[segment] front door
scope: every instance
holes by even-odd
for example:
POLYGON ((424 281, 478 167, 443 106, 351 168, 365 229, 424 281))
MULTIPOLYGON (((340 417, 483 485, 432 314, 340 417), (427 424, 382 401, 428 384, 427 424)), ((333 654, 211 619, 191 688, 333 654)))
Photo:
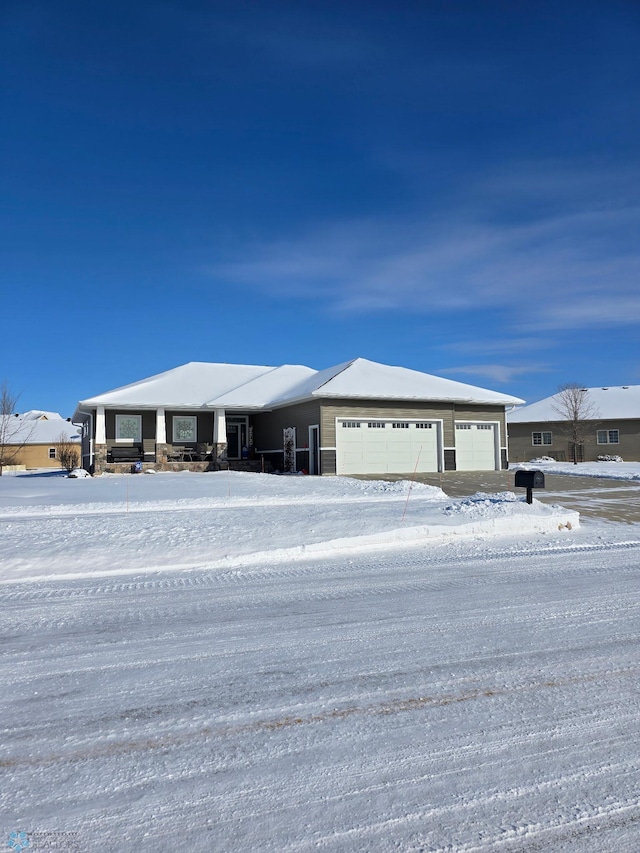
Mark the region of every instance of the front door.
POLYGON ((247 417, 233 416, 226 418, 227 442, 227 458, 230 460, 238 460, 246 457, 248 442, 248 421, 247 417))

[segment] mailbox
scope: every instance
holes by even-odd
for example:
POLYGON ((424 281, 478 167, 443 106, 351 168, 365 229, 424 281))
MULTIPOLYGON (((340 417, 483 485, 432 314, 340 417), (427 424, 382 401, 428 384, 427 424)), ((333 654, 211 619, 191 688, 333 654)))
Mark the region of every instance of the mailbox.
POLYGON ((531 505, 533 499, 532 492, 533 488, 545 488, 545 480, 543 472, 535 470, 519 470, 515 472, 515 486, 526 488, 526 502, 531 505))
POLYGON ((515 487, 536 488, 545 488, 545 478, 543 472, 535 470, 519 470, 515 472, 515 487))

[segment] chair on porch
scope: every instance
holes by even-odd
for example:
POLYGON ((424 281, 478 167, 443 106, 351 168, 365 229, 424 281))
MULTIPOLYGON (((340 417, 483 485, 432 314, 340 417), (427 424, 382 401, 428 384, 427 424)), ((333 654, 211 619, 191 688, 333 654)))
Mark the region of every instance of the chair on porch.
POLYGON ((211 457, 212 447, 204 443, 198 443, 196 446, 196 452, 198 457, 200 461, 208 461, 211 457))

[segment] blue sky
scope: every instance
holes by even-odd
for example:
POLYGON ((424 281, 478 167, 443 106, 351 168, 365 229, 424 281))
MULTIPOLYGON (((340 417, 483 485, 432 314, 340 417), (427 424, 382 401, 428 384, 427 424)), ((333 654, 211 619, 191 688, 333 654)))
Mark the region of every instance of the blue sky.
POLYGON ((301 363, 320 369, 358 356, 438 374, 537 401, 570 380, 592 386, 640 383, 638 336, 640 325, 640 5, 636 2, 491 2, 331 2, 242 2, 117 2, 3 2, 0 11, 0 276, 3 320, 0 338, 0 377, 21 394, 19 409, 48 408, 70 416, 77 401, 192 360, 268 364, 301 363))

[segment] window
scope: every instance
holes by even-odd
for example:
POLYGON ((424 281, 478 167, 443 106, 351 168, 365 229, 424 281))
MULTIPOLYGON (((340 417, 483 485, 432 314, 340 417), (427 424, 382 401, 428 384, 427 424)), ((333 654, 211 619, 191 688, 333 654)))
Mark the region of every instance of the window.
POLYGON ((352 421, 343 421, 342 424, 342 428, 360 428, 361 425, 360 422, 352 421))
POLYGON ((49 459, 55 459, 56 457, 56 448, 54 447, 50 447, 49 450, 49 459))
POLYGON ((477 424, 476 426, 478 430, 492 430, 492 428, 493 428, 491 424, 477 424))
POLYGON ((416 423, 415 426, 418 429, 431 429, 433 425, 432 423, 416 423))
POLYGON ((197 442, 196 416, 173 416, 172 426, 172 434, 174 443, 182 441, 191 442, 197 442))
POLYGON ((115 418, 116 426, 116 441, 126 441, 141 442, 141 423, 142 419, 141 415, 132 415, 116 414, 115 418))
POLYGON ((472 428, 471 424, 456 424, 456 430, 469 430, 472 428))
POLYGON ((409 427, 409 423, 407 422, 394 422, 391 426, 395 429, 408 429, 409 427))
POLYGON ((597 444, 619 444, 619 429, 613 429, 611 430, 597 430, 597 444))
POLYGON ((532 445, 536 446, 545 445, 552 445, 552 431, 543 431, 541 432, 532 432, 532 445))
POLYGON ((383 422, 368 422, 368 428, 373 428, 371 429, 380 428, 386 428, 386 424, 383 422))

